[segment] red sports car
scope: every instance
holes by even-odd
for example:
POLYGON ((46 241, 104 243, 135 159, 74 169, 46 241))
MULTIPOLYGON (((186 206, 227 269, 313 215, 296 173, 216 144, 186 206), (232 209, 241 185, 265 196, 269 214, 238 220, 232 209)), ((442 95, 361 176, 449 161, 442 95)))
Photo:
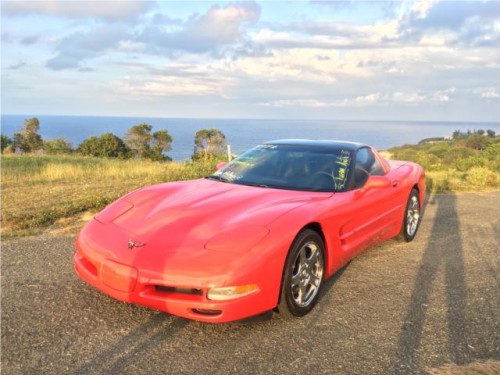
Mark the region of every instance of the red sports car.
POLYGON ((333 141, 281 140, 263 144, 246 152, 208 177, 200 180, 159 184, 133 191, 108 206, 86 225, 77 237, 74 264, 77 273, 83 280, 116 299, 146 306, 186 318, 207 322, 227 322, 251 316, 275 308, 285 316, 303 316, 311 310, 317 301, 320 288, 324 280, 370 246, 398 235, 405 241, 410 241, 415 237, 420 221, 425 189, 425 173, 419 165, 410 162, 386 160, 373 148, 363 144, 333 141))

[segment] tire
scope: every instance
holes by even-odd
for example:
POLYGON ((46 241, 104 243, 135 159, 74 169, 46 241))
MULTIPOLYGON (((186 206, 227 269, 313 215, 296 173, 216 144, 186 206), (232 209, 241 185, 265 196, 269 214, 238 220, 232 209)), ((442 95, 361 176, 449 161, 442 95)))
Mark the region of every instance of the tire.
POLYGON ((421 214, 421 208, 419 195, 417 189, 412 189, 407 202, 403 220, 402 226, 399 237, 405 242, 409 242, 413 240, 418 230, 420 222, 421 214))
POLYGON ((316 232, 309 229, 305 229, 299 233, 293 242, 288 253, 283 273, 280 297, 278 306, 278 310, 283 317, 301 317, 308 313, 314 306, 317 302, 320 288, 322 284, 324 271, 324 244, 320 235, 316 232))

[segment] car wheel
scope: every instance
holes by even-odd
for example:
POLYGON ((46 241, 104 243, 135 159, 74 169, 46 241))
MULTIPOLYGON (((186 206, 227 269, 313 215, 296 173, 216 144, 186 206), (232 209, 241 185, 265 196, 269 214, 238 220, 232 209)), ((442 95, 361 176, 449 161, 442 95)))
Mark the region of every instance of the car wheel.
POLYGON ((286 260, 283 275, 280 298, 278 306, 278 310, 284 317, 299 317, 305 315, 313 308, 317 301, 320 288, 322 283, 324 270, 324 244, 320 235, 316 232, 309 229, 305 229, 298 234, 291 246, 286 260))
POLYGON ((420 203, 419 195, 417 190, 413 189, 410 194, 408 200, 406 207, 401 230, 400 234, 400 238, 405 241, 409 242, 413 240, 417 232, 420 222, 420 215, 421 217, 420 208, 421 208, 420 203))

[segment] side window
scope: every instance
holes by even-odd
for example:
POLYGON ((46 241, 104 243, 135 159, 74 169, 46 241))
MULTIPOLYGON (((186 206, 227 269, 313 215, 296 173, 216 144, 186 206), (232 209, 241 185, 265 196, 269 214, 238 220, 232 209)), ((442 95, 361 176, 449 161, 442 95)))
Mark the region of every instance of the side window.
POLYGON ((374 175, 383 175, 384 172, 382 167, 371 150, 371 149, 365 147, 358 150, 356 155, 356 159, 354 177, 354 182, 355 188, 359 188, 364 185, 369 176, 374 175))

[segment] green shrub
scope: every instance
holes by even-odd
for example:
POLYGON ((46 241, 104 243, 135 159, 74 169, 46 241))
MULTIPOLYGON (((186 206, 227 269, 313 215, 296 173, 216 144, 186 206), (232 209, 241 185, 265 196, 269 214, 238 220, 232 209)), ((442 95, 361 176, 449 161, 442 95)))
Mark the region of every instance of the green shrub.
POLYGON ((72 152, 72 147, 70 143, 65 139, 63 138, 58 138, 56 139, 48 140, 43 142, 43 147, 44 153, 51 155, 66 154, 71 154, 72 152))
POLYGON ((499 175, 486 168, 482 167, 473 167, 467 172, 466 177, 466 182, 470 188, 495 188, 500 187, 500 180, 499 175))
POLYGON ((465 172, 466 172, 475 167, 484 167, 488 165, 487 160, 477 155, 472 155, 474 156, 470 156, 463 159, 458 157, 455 161, 455 167, 458 171, 465 172))

